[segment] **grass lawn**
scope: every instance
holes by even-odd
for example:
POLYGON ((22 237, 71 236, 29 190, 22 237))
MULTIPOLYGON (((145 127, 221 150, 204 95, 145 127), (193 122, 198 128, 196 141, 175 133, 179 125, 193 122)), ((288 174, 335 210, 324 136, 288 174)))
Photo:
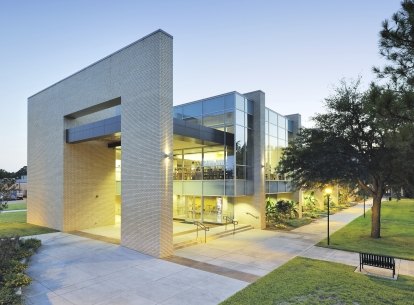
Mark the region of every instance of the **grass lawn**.
POLYGON ((0 237, 5 236, 10 236, 14 235, 25 236, 41 234, 56 232, 56 230, 44 227, 34 225, 26 223, 26 211, 22 211, 20 212, 4 213, 0 213, 0 237))
POLYGON ((354 272, 355 267, 334 263, 302 258, 298 257, 265 276, 220 304, 227 305, 277 304, 284 305, 299 304, 304 305, 353 304, 364 305, 399 304, 403 305, 413 304, 414 296, 414 277, 400 276, 397 281, 372 277, 354 272))
MULTIPOLYGON (((371 227, 371 213, 370 208, 366 214, 366 218, 360 217, 356 219, 340 230, 331 235, 330 243, 332 248, 358 252, 366 252, 386 255, 413 260, 414 260, 414 200, 403 199, 399 201, 383 202, 381 212, 381 239, 374 239, 370 237, 371 227)), ((326 239, 317 244, 326 248, 326 239)))
POLYGON ((8 209, 5 210, 25 210, 27 209, 27 205, 25 200, 20 200, 18 201, 9 201, 8 204, 8 209))

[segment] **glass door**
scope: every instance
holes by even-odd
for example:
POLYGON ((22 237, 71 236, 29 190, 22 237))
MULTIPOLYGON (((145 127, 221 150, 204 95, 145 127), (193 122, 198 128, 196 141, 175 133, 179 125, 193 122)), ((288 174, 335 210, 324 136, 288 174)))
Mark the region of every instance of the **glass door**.
POLYGON ((202 206, 203 206, 202 202, 202 198, 197 196, 185 196, 186 217, 186 221, 191 222, 198 221, 202 221, 203 215, 202 216, 203 212, 202 206))

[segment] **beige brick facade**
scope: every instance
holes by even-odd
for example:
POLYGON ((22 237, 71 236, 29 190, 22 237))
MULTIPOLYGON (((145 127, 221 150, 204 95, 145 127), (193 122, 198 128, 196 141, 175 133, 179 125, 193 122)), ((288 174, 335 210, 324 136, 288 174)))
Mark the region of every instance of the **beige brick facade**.
POLYGON ((172 150, 172 37, 163 31, 159 30, 32 96, 28 101, 28 222, 61 230, 68 231, 109 224, 113 221, 115 210, 115 152, 105 146, 105 142, 93 141, 80 144, 66 144, 64 129, 112 116, 116 113, 116 109, 108 109, 76 119, 68 118, 69 115, 116 98, 121 99, 122 165, 122 211, 121 244, 136 250, 158 257, 167 256, 172 253, 172 168, 170 157, 172 150))

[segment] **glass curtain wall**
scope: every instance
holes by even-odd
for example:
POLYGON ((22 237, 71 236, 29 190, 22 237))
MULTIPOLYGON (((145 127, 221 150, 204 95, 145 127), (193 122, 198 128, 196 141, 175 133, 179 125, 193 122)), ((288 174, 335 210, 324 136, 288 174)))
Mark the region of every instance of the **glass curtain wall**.
POLYGON ((234 143, 226 143, 226 136, 223 140, 224 145, 215 145, 174 150, 173 178, 177 186, 174 190, 174 217, 189 220, 197 220, 221 223, 223 215, 233 216, 233 195, 245 195, 245 180, 251 176, 251 158, 248 153, 252 146, 253 104, 241 95, 233 92, 225 95, 174 107, 174 117, 189 122, 226 132, 234 135, 234 143), (234 182, 240 179, 241 184, 234 182))
POLYGON ((236 94, 235 97, 235 146, 234 144, 236 155, 236 180, 235 195, 245 195, 253 193, 252 184, 253 139, 253 102, 248 100, 243 95, 236 94))
POLYGON ((266 149, 265 154, 265 180, 285 180, 284 176, 280 175, 276 172, 276 168, 280 160, 282 153, 283 148, 287 147, 288 137, 287 125, 288 121, 285 117, 267 108, 265 110, 265 139, 266 143, 265 145, 266 149))

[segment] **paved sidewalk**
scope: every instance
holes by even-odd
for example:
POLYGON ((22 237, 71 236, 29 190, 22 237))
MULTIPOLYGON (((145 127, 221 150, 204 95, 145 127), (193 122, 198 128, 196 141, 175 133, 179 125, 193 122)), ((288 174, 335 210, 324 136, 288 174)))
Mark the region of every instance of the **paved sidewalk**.
MULTIPOLYGON (((296 256, 301 256, 343 263, 357 267, 359 260, 358 255, 354 253, 317 247, 313 246, 326 236, 326 218, 289 232, 261 230, 251 230, 175 251, 175 255, 167 260, 157 259, 120 246, 64 233, 54 233, 37 236, 44 242, 37 254, 32 257, 28 273, 35 281, 23 291, 27 299, 26 304, 38 305, 61 304, 89 305, 96 304, 107 305, 150 304, 198 304, 202 305, 217 304, 232 295, 260 277, 270 272, 296 256)), ((336 231, 363 213, 363 205, 358 205, 331 216, 331 232, 336 231)), ((399 267, 400 274, 414 275, 414 262, 401 260, 399 267)))
MULTIPOLYGON (((175 255, 196 261, 258 276, 262 276, 270 272, 295 257, 304 253, 322 239, 326 237, 327 222, 326 218, 321 218, 312 223, 288 232, 263 230, 251 230, 228 237, 210 241, 206 244, 200 244, 175 251, 175 255)), ((363 213, 363 205, 360 204, 330 216, 330 228, 331 234, 344 226, 363 213)))
POLYGON ((179 305, 192 304, 218 304, 249 284, 246 282, 162 260, 116 245, 64 233, 51 233, 37 236, 43 243, 38 253, 32 256, 27 273, 33 280, 32 284, 23 291, 27 304, 40 305, 90 305, 94 304, 107 305, 132 305, 175 304, 179 305))

